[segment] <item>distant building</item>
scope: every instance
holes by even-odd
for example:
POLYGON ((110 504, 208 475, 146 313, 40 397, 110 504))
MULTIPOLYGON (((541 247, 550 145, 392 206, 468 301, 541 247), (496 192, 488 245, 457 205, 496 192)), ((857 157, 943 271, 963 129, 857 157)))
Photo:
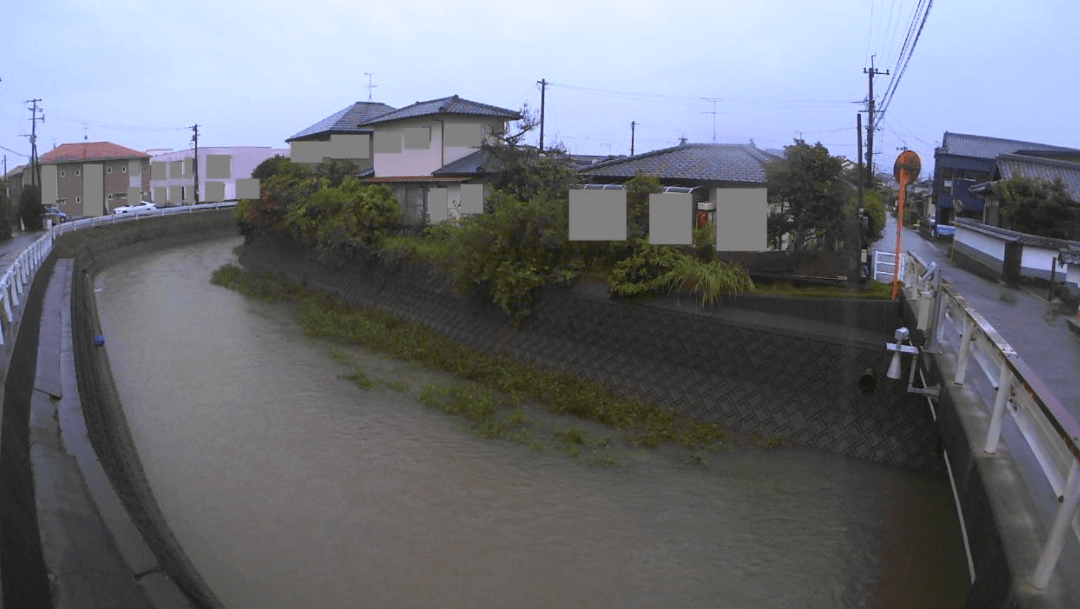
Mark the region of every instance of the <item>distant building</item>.
MULTIPOLYGON (((204 203, 237 200, 236 185, 238 179, 249 179, 257 166, 265 160, 278 155, 289 158, 290 150, 265 147, 239 146, 235 147, 199 147, 199 202, 204 203)), ((151 201, 160 207, 195 204, 194 177, 194 149, 159 153, 151 158, 150 179, 151 201)))
POLYGON ((5 177, 6 193, 8 200, 13 202, 13 204, 17 204, 24 184, 30 184, 30 164, 16 166, 8 171, 5 177))
POLYGON ((42 204, 55 204, 69 216, 101 216, 118 206, 135 204, 149 195, 149 155, 111 142, 80 142, 61 145, 40 157, 42 194, 42 204))
POLYGON ((1049 159, 1080 161, 1080 149, 991 137, 945 132, 940 148, 935 149, 935 162, 932 204, 926 214, 937 214, 938 224, 948 224, 956 217, 963 217, 986 223, 997 224, 997 216, 993 211, 988 219, 984 199, 971 187, 990 181, 998 159, 1004 155, 1013 155, 1049 159))

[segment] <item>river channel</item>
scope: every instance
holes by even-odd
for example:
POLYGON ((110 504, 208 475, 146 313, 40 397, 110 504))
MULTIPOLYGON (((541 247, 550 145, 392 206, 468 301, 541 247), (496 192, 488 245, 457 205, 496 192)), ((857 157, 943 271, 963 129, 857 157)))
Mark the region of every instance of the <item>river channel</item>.
POLYGON ((961 607, 970 582, 948 480, 808 450, 745 448, 720 449, 703 464, 689 464, 670 450, 620 452, 620 467, 599 466, 552 450, 537 451, 510 441, 479 439, 454 418, 419 403, 420 384, 435 375, 355 350, 347 354, 366 365, 374 378, 404 382, 411 390, 363 389, 343 378, 342 352, 304 337, 287 306, 258 302, 209 283, 211 271, 233 260, 237 238, 141 256, 110 266, 97 277, 95 286, 103 332, 133 438, 154 493, 179 542, 210 587, 229 609, 318 607, 439 608, 660 607, 961 607))

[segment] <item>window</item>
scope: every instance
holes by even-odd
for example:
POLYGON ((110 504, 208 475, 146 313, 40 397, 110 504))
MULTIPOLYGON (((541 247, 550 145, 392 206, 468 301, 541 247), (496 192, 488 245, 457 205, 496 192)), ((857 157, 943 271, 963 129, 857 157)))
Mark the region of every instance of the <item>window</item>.
POLYGON ((107 200, 110 201, 112 201, 113 197, 112 193, 107 195, 107 200))
POLYGON ((65 170, 60 170, 60 177, 62 178, 66 177, 66 173, 65 170))
POLYGON ((127 165, 122 165, 121 168, 122 173, 126 173, 127 171, 127 165))
POLYGON ((81 170, 80 169, 76 169, 75 172, 75 176, 80 176, 81 172, 81 170))
POLYGON ((77 196, 75 200, 76 204, 81 204, 81 197, 79 197, 77 196))
POLYGON ((113 173, 113 168, 111 165, 107 165, 106 168, 106 173, 111 174, 113 173))

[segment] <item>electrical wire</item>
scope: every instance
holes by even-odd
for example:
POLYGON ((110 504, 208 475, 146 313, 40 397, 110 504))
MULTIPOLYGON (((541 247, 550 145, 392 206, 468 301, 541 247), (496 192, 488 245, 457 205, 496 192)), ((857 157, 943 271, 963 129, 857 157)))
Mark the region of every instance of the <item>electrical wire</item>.
POLYGON ((922 32, 933 4, 933 0, 928 0, 916 33, 902 67, 890 83, 890 87, 886 90, 886 95, 883 99, 882 105, 881 116, 883 117, 887 111, 899 83, 905 73, 922 32))
POLYGON ((62 122, 74 124, 78 124, 99 129, 118 131, 142 131, 146 132, 161 131, 178 131, 189 130, 191 127, 154 127, 123 125, 85 120, 80 119, 53 112, 50 116, 58 119, 62 122))
POLYGON ((1 149, 10 153, 29 159, 30 155, 23 154, 16 151, 10 149, 4 146, 0 146, 0 150, 1 149))

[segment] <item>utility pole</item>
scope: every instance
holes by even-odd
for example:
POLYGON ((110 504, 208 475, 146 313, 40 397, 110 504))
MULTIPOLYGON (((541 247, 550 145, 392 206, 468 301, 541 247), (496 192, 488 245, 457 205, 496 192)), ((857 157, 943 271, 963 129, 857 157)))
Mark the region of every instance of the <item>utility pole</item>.
POLYGON ((372 90, 377 87, 377 85, 373 85, 372 82, 373 73, 364 73, 368 78, 369 82, 368 84, 369 92, 369 96, 368 101, 372 101, 372 90))
POLYGON ((539 147, 539 151, 541 154, 544 150, 544 131, 545 109, 545 95, 547 83, 545 78, 538 82, 541 86, 541 109, 540 124, 539 147))
POLYGON ((196 124, 191 127, 193 129, 194 133, 192 140, 195 144, 194 149, 194 160, 193 164, 194 170, 194 202, 197 206, 199 203, 199 183, 198 170, 199 166, 198 157, 198 125, 196 124))
POLYGON ((854 222, 854 251, 853 255, 854 271, 849 273, 849 281, 853 283, 858 281, 862 265, 868 262, 863 256, 863 237, 864 233, 862 226, 864 203, 864 180, 862 158, 862 125, 861 114, 857 112, 857 144, 858 156, 857 177, 857 207, 854 222))
POLYGON ((35 99, 27 100, 23 103, 33 104, 29 109, 32 113, 32 132, 30 138, 32 148, 31 161, 31 185, 40 185, 41 181, 40 172, 40 168, 37 161, 38 161, 36 141, 36 125, 38 121, 44 122, 44 118, 43 110, 36 104, 41 101, 40 97, 35 99), (39 118, 37 115, 40 110, 43 115, 39 118))
POLYGON ((631 156, 634 156, 635 152, 635 132, 636 122, 632 120, 631 126, 632 130, 631 147, 631 156))
POLYGON ((868 101, 868 117, 867 134, 866 157, 866 168, 868 179, 868 183, 872 183, 873 177, 873 164, 872 160, 873 148, 873 141, 875 109, 875 100, 873 92, 873 78, 877 75, 890 75, 888 70, 882 72, 875 69, 873 63, 875 55, 871 55, 871 68, 864 68, 862 71, 868 75, 869 94, 868 101))
POLYGON ((713 110, 710 112, 707 111, 702 113, 711 114, 713 115, 713 124, 712 143, 716 144, 716 116, 718 113, 716 109, 716 104, 724 100, 720 98, 711 98, 703 97, 702 99, 707 102, 711 102, 713 105, 713 110))

